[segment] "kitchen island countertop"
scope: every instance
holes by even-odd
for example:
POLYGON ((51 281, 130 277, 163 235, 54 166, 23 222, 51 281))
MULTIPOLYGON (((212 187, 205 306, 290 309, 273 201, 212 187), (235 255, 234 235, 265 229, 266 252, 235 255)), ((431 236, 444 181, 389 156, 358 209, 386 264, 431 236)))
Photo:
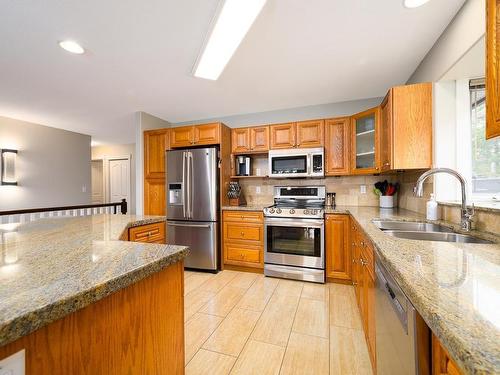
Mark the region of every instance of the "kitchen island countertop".
POLYGON ((165 217, 122 215, 93 215, 95 216, 47 218, 23 224, 0 224, 0 246, 2 257, 0 261, 0 346, 7 344, 75 311, 84 307, 182 260, 188 253, 188 247, 163 244, 153 244, 123 241, 119 240, 125 231, 132 227, 165 221, 165 217))

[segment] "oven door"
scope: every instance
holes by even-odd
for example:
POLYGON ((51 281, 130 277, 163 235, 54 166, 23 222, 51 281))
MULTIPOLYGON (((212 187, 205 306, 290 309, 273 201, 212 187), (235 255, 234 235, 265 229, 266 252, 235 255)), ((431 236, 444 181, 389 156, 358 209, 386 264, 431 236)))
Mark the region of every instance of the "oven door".
POLYGON ((265 233, 264 237, 265 245, 265 263, 322 269, 324 269, 324 221, 313 219, 299 219, 265 218, 265 233))
POLYGON ((310 174, 310 155, 307 153, 287 153, 285 152, 281 153, 277 152, 275 153, 271 151, 269 157, 269 173, 270 177, 278 178, 301 177, 308 177, 310 174))

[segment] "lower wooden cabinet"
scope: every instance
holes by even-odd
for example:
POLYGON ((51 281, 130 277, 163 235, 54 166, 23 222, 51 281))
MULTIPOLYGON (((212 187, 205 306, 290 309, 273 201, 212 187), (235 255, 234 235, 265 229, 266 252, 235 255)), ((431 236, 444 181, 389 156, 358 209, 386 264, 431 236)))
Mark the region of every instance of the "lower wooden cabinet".
POLYGON ((129 228, 129 241, 136 242, 159 243, 166 243, 165 228, 165 222, 160 222, 129 228))
POLYGON ((460 375, 461 372, 456 364, 450 357, 448 353, 442 346, 438 338, 433 334, 432 337, 432 375, 460 375))
POLYGON ((263 269, 264 263, 264 232, 263 213, 258 211, 223 211, 223 252, 224 264, 263 269))
POLYGON ((357 301, 361 316, 365 335, 373 370, 376 371, 376 351, 375 312, 375 281, 374 258, 374 251, 373 246, 353 220, 351 220, 350 233, 351 240, 352 268, 352 279, 357 301))
POLYGON ((327 278, 341 280, 351 280, 351 248, 349 239, 350 235, 350 219, 349 215, 331 214, 326 215, 325 226, 326 227, 325 232, 326 274, 327 278))
POLYGON ((144 215, 159 215, 163 216, 166 215, 165 178, 160 179, 144 179, 144 215))

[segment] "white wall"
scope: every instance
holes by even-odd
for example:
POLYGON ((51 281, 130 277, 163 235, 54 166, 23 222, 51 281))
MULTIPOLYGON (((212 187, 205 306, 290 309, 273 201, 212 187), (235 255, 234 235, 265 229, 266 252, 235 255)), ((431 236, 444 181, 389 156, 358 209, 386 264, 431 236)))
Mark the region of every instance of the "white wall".
POLYGON ((0 148, 11 148, 19 150, 17 158, 17 166, 18 186, 0 186, 0 210, 87 204, 91 202, 91 174, 90 161, 91 157, 90 136, 8 118, 0 117, 0 148))
POLYGON ((172 124, 172 127, 193 124, 211 122, 222 122, 226 125, 233 128, 263 124, 268 124, 306 120, 318 118, 323 118, 348 116, 376 106, 380 104, 383 98, 369 98, 366 99, 301 107, 279 110, 255 113, 237 115, 206 119, 196 120, 172 124))
POLYGON ((425 57, 411 76, 407 83, 430 82, 435 82, 443 78, 444 75, 484 36, 486 28, 485 0, 467 0, 463 6, 425 57))
POLYGON ((131 167, 130 186, 130 200, 128 208, 128 212, 131 214, 136 214, 136 159, 136 149, 135 144, 111 144, 107 145, 96 146, 92 147, 91 151, 92 155, 92 160, 98 159, 102 159, 111 157, 115 157, 130 156, 131 167))
POLYGON ((144 175, 143 166, 144 166, 143 132, 146 130, 163 128, 167 128, 171 126, 169 122, 144 112, 136 112, 136 116, 135 120, 136 124, 136 141, 135 145, 136 153, 135 163, 136 175, 136 195, 135 210, 138 215, 143 214, 144 210, 143 204, 144 188, 144 175))

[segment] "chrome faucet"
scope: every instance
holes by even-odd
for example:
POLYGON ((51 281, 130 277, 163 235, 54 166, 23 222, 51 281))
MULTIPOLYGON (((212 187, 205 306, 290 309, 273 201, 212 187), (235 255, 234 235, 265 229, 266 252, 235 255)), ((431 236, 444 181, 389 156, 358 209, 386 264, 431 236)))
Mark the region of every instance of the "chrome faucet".
POLYGON ((416 184, 414 188, 414 194, 418 197, 423 197, 423 182, 430 176, 437 173, 446 173, 451 175, 457 178, 461 185, 461 195, 462 199, 461 206, 461 226, 462 230, 466 231, 470 231, 472 228, 472 220, 474 213, 474 205, 472 204, 471 208, 467 208, 466 189, 466 182, 464 178, 457 172, 451 169, 447 168, 434 168, 427 171, 421 175, 418 179, 416 184))

